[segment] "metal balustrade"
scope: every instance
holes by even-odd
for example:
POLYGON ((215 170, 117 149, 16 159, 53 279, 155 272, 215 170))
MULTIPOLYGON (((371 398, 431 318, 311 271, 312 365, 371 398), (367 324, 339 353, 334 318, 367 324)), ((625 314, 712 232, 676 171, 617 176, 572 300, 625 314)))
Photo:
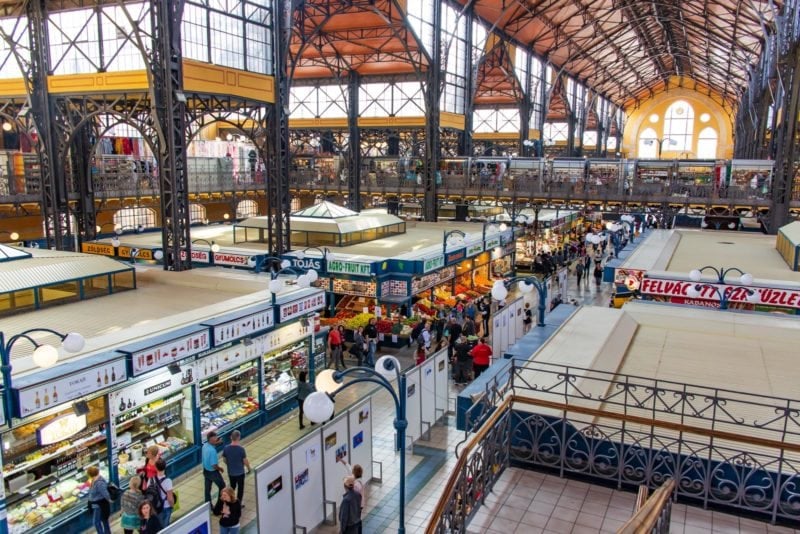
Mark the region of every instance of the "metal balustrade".
POLYGON ((763 516, 767 520, 800 521, 800 401, 757 394, 537 362, 512 363, 485 392, 475 397, 466 419, 473 426, 458 449, 459 459, 427 529, 429 533, 461 532, 506 464, 551 470, 561 476, 576 475, 612 483, 619 487, 638 486, 658 487, 671 479, 675 481, 675 495, 705 507, 714 506, 763 516), (481 477, 476 492, 473 479, 481 477))

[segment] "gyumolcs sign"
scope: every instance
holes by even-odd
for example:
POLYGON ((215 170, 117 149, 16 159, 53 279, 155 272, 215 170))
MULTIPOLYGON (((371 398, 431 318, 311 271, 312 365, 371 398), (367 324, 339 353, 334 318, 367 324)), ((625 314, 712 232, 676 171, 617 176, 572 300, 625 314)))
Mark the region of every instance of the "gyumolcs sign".
POLYGON ((701 283, 700 294, 696 297, 690 294, 690 289, 698 283, 690 281, 644 278, 641 283, 640 290, 641 295, 650 295, 704 300, 719 301, 719 296, 715 288, 721 293, 728 291, 728 302, 750 303, 800 309, 800 291, 780 288, 753 287, 725 284, 713 284, 701 283), (755 291, 758 298, 754 300, 749 300, 749 290, 755 291))

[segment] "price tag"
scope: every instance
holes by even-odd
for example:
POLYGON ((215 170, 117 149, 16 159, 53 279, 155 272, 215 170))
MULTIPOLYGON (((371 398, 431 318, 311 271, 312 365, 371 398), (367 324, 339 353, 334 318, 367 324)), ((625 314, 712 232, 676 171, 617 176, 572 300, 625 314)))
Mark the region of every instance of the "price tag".
POLYGON ((398 336, 393 334, 391 337, 392 341, 392 343, 395 343, 395 345, 398 341, 398 336))
POLYGON ((369 307, 363 307, 362 310, 362 312, 366 314, 369 313, 369 307))
POLYGON ((49 503, 49 499, 46 493, 37 497, 35 501, 38 508, 39 507, 46 507, 49 503))
POLYGON ((377 316, 379 319, 382 315, 381 308, 380 308, 376 306, 375 311, 376 318, 377 316))
POLYGON ((379 333, 378 336, 379 341, 384 341, 384 335, 383 333, 379 333))

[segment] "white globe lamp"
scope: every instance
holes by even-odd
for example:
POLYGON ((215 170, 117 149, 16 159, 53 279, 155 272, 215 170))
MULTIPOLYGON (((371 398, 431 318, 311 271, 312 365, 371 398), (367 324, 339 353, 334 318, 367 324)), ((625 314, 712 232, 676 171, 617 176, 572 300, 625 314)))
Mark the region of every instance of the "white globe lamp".
POLYGON ((320 391, 310 393, 303 403, 303 410, 306 416, 314 423, 322 423, 330 419, 334 412, 335 406, 334 402, 327 393, 320 391))
POLYGON ((699 289, 697 289, 696 285, 692 285, 687 291, 687 295, 691 298, 697 298, 699 297, 701 293, 699 289))
POLYGON ((495 300, 500 301, 504 300, 508 296, 508 291, 503 282, 499 280, 494 283, 491 291, 491 295, 495 300))
POLYGON ((163 259, 164 255, 162 250, 159 249, 154 251, 153 256, 155 260, 159 261, 163 259))
POLYGON ((525 294, 531 293, 534 287, 534 285, 525 281, 520 281, 518 285, 520 291, 525 294))
POLYGON ((306 275, 309 279, 311 283, 313 283, 317 281, 319 277, 317 271, 313 269, 309 269, 306 275))
POLYGON ((218 244, 214 243, 212 243, 210 247, 210 250, 214 253, 216 253, 220 251, 220 247, 218 244))
POLYGON ((304 274, 297 277, 297 279, 296 279, 298 287, 303 288, 308 288, 311 284, 310 280, 307 275, 304 274))
POLYGON ((283 281, 278 279, 275 279, 270 281, 269 285, 269 289, 271 293, 276 294, 280 292, 283 289, 284 285, 283 281))
POLYGON ((391 380, 397 377, 398 372, 401 370, 400 364, 396 357, 390 355, 386 355, 378 359, 375 364, 375 371, 386 380, 391 380))
POLYGON ((332 393, 338 389, 340 385, 334 378, 335 371, 331 369, 326 369, 317 374, 314 385, 316 390, 325 393, 332 393))
POLYGON ((33 360, 36 365, 41 368, 47 368, 51 367, 57 363, 59 357, 58 350, 54 347, 50 345, 40 345, 33 351, 33 360))
POLYGON ((80 352, 84 348, 85 344, 85 340, 84 336, 79 333, 74 332, 70 332, 63 338, 62 345, 65 350, 71 353, 75 353, 80 352))
POLYGON ((760 303, 761 299, 760 294, 758 290, 753 290, 752 293, 749 293, 746 298, 748 302, 755 304, 760 303))
POLYGON ((690 270, 689 276, 692 281, 696 282, 700 281, 702 274, 700 270, 696 269, 695 269, 691 271, 690 270))
POLYGON ((280 264, 281 269, 285 269, 290 267, 291 266, 291 262, 288 260, 282 260, 280 264))
POLYGON ((741 275, 740 279, 740 283, 743 285, 748 286, 752 285, 753 281, 754 281, 753 276, 749 273, 745 273, 741 275))

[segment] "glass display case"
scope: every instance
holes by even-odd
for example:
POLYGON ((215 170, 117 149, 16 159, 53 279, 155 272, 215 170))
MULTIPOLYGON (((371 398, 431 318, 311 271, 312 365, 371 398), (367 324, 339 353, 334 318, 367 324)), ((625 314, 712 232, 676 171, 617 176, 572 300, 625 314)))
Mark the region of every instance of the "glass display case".
POLYGON ((106 405, 104 398, 100 397, 87 402, 88 413, 77 415, 70 404, 63 409, 30 423, 24 424, 6 432, 3 436, 3 477, 5 486, 9 533, 20 534, 50 522, 54 525, 70 520, 85 510, 89 486, 85 470, 92 465, 97 465, 104 477, 108 480, 108 459, 106 405))
POLYGON ((200 410, 201 435, 205 436, 208 432, 221 430, 259 410, 258 397, 259 373, 257 360, 252 360, 239 366, 201 381, 199 391, 201 405, 200 410))
POLYGON ((309 349, 309 339, 302 339, 275 351, 269 353, 264 356, 264 403, 267 408, 285 399, 296 390, 298 386, 293 369, 308 369, 309 349))
POLYGON ((163 458, 168 461, 172 457, 193 444, 192 401, 191 387, 186 387, 169 393, 158 399, 139 404, 136 398, 120 396, 116 401, 120 405, 115 407, 118 414, 114 421, 117 439, 119 477, 123 483, 144 464, 144 452, 150 445, 158 445, 163 458))

